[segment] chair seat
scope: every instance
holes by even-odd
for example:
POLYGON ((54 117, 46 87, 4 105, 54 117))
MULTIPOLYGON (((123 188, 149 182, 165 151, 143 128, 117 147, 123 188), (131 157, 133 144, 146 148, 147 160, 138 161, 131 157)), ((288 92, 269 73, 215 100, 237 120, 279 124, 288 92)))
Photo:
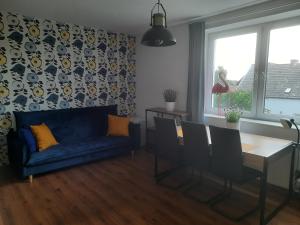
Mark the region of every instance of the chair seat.
POLYGON ((116 148, 124 147, 128 147, 131 145, 131 141, 129 137, 118 137, 102 136, 102 137, 86 139, 85 140, 69 143, 61 143, 41 152, 32 153, 26 165, 29 166, 38 165, 57 161, 67 159, 73 157, 79 157, 83 155, 95 153, 96 152, 110 150, 116 148))

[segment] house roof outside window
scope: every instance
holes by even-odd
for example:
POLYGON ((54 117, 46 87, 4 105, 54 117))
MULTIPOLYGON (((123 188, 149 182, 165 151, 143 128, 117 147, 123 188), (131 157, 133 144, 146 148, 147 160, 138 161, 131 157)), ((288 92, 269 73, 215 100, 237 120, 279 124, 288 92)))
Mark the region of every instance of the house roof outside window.
MULTIPOLYGON (((266 87, 266 98, 277 98, 300 99, 300 64, 298 60, 291 60, 291 63, 287 64, 281 64, 269 63, 268 66, 267 78, 266 87)), ((253 88, 253 83, 254 65, 252 65, 247 73, 238 83, 238 88, 244 90, 251 91, 253 88)))

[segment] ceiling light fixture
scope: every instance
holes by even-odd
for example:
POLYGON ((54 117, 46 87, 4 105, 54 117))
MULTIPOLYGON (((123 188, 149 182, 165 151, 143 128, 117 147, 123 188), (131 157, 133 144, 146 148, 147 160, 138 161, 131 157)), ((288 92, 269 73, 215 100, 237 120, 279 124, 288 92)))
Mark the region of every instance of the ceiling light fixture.
POLYGON ((161 4, 160 0, 158 0, 158 1, 153 7, 151 11, 151 22, 150 24, 151 28, 143 35, 141 43, 146 46, 156 47, 160 47, 171 46, 176 44, 176 40, 172 34, 167 28, 166 13, 165 7, 161 4), (153 12, 157 6, 157 11, 158 12, 154 13, 153 12), (162 9, 163 13, 160 13, 160 8, 162 9))

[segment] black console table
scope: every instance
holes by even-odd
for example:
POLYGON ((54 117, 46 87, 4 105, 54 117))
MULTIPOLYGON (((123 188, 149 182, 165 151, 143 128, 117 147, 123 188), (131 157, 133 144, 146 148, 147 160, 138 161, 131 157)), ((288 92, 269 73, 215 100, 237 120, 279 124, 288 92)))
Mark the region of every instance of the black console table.
POLYGON ((188 113, 184 111, 180 111, 176 110, 172 111, 168 111, 164 108, 156 107, 152 108, 149 108, 145 110, 145 114, 146 136, 146 148, 149 152, 153 148, 154 140, 154 133, 155 131, 154 124, 151 125, 149 121, 149 118, 152 113, 152 119, 154 115, 155 116, 164 118, 174 118, 178 124, 188 116, 188 113))

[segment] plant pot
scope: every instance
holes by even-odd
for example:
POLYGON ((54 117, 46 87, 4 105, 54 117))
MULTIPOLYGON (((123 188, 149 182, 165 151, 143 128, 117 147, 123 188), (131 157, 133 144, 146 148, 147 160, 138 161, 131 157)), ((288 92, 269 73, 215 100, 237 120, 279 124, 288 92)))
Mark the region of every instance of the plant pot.
POLYGON ((240 128, 240 122, 227 122, 226 120, 226 127, 230 129, 234 129, 239 130, 240 128))
POLYGON ((171 112, 174 111, 175 107, 175 103, 177 102, 165 102, 165 106, 166 110, 167 111, 171 112))

